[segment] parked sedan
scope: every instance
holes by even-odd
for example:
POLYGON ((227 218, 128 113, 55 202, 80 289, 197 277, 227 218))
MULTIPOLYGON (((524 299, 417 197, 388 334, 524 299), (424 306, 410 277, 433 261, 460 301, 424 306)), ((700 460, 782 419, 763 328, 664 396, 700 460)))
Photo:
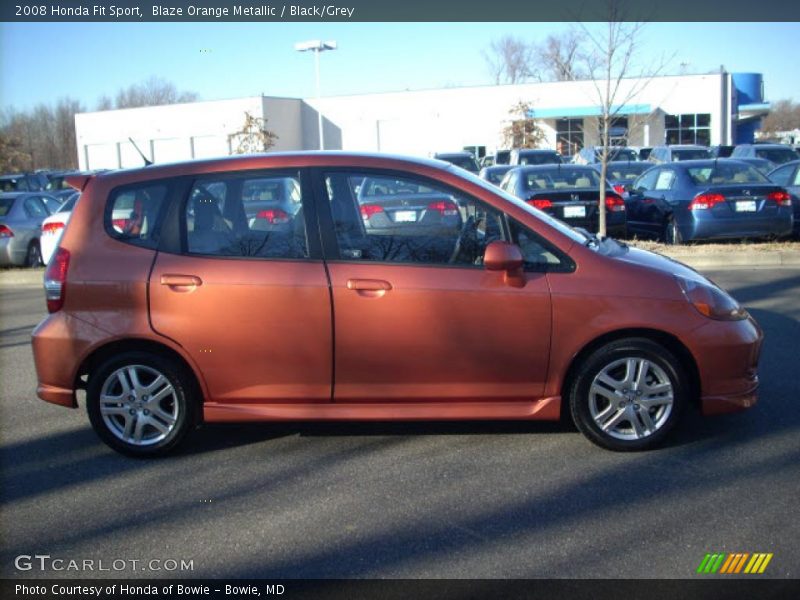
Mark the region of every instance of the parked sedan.
POLYGON ((59 207, 58 211, 45 218, 41 227, 40 245, 41 259, 44 264, 48 263, 59 242, 68 221, 80 194, 72 188, 70 188, 71 192, 66 201, 59 207))
POLYGON ((0 266, 38 266, 42 264, 40 245, 41 226, 44 219, 51 214, 45 201, 56 202, 53 198, 41 193, 27 192, 25 193, 0 193, 0 266))
POLYGON ((794 215, 794 234, 800 237, 800 159, 783 164, 769 173, 768 178, 774 183, 783 187, 791 195, 794 215))
POLYGON ((792 209, 790 196, 782 187, 774 184, 749 164, 732 159, 684 161, 659 165, 646 172, 634 182, 626 200, 629 229, 635 234, 661 236, 667 243, 678 244, 685 241, 731 238, 760 238, 785 236, 792 232, 792 209))
MULTIPOLYGON (((557 218, 574 227, 581 227, 591 232, 598 232, 598 212, 600 185, 600 178, 598 173, 593 167, 576 165, 538 165, 515 168, 508 172, 501 184, 501 188, 531 205, 557 218)), ((605 199, 607 235, 615 237, 623 237, 627 234, 626 223, 625 204, 621 196, 608 188, 605 199)))
POLYGON ((508 171, 514 167, 507 165, 498 165, 483 167, 479 173, 479 177, 495 185, 499 185, 508 171))

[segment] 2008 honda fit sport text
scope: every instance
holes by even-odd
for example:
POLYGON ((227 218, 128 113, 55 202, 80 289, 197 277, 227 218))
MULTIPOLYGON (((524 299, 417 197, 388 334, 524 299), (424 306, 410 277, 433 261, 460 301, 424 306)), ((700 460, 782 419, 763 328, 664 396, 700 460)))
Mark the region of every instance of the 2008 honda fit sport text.
POLYGON ((659 444, 691 404, 710 415, 752 407, 757 398, 757 364, 762 338, 758 325, 731 296, 694 271, 667 258, 575 230, 456 167, 437 161, 338 152, 254 155, 72 177, 69 182, 83 193, 44 276, 49 315, 32 333, 40 399, 77 408, 76 389, 85 388, 88 416, 98 435, 113 449, 132 455, 157 455, 175 448, 193 428, 205 422, 299 420, 558 419, 565 410, 590 441, 613 450, 640 450, 659 444))

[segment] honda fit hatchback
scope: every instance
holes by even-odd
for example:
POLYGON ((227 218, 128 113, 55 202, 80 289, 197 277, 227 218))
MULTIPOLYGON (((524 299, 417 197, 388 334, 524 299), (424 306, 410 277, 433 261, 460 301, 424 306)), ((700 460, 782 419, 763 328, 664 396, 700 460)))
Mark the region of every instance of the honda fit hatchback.
POLYGON ((199 424, 236 421, 493 419, 556 420, 566 413, 592 442, 613 450, 643 450, 662 442, 687 407, 693 404, 709 415, 752 407, 757 397, 757 364, 762 335, 756 323, 730 295, 691 269, 666 258, 575 230, 464 170, 440 161, 339 153, 295 153, 228 158, 72 177, 70 181, 82 194, 45 274, 48 317, 34 329, 33 346, 40 399, 76 408, 76 390, 85 389, 87 414, 99 437, 115 450, 132 455, 156 455, 173 449, 199 424), (298 193, 299 208, 264 227, 250 203, 262 201, 247 191, 273 181, 298 193), (383 203, 383 218, 396 226, 378 226, 372 221, 383 203))

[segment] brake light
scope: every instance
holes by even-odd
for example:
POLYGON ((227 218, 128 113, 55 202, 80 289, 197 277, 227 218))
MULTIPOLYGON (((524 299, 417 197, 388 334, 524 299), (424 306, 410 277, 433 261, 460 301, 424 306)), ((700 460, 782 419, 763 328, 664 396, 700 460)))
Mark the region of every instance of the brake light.
POLYGON ((13 232, 10 228, 3 224, 0 224, 0 238, 7 238, 14 237, 14 233, 13 232))
POLYGON ((43 224, 42 229, 42 235, 53 235, 57 234, 64 228, 65 224, 61 222, 52 222, 43 224))
POLYGON ((361 205, 360 210, 362 219, 367 220, 376 214, 384 212, 382 206, 375 204, 364 204, 366 205, 361 205))
POLYGON ((775 202, 778 206, 783 206, 787 207, 791 206, 791 196, 785 191, 781 190, 772 192, 767 195, 767 200, 771 200, 775 202))
POLYGON ((264 219, 271 224, 284 224, 289 223, 290 219, 288 214, 284 211, 280 209, 265 209, 256 214, 256 218, 264 219))
POLYGON ((689 210, 707 210, 718 204, 725 202, 725 198, 722 194, 714 193, 708 194, 700 194, 693 199, 688 206, 689 210))
POLYGON ((537 198, 532 198, 526 202, 531 205, 535 208, 542 210, 548 208, 552 208, 553 205, 551 199, 537 198))
POLYGON ((113 219, 112 222, 113 227, 121 232, 125 232, 128 229, 130 221, 127 219, 113 219))
POLYGON ((432 202, 428 205, 428 209, 437 211, 443 216, 454 216, 458 215, 458 209, 456 205, 452 202, 448 201, 436 201, 432 202))
POLYGON ((625 211, 625 205, 624 201, 620 196, 612 194, 607 194, 605 200, 606 209, 610 212, 620 212, 625 211))
POLYGON ((626 192, 625 187, 626 186, 619 184, 613 186, 613 188, 617 194, 622 195, 626 192))
POLYGON ((53 313, 59 311, 63 306, 66 289, 66 280, 70 257, 69 251, 59 246, 51 259, 45 272, 44 279, 44 285, 48 312, 53 313))

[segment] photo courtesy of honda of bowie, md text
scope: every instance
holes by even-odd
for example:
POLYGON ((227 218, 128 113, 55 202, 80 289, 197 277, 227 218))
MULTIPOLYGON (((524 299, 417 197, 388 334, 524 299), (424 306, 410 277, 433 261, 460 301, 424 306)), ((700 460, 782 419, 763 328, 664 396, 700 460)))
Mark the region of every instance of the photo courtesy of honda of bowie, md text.
POLYGON ((258 586, 250 584, 246 585, 237 585, 227 584, 216 587, 212 584, 199 583, 190 585, 178 584, 152 584, 140 585, 123 583, 88 585, 63 582, 45 585, 37 584, 15 584, 15 596, 19 597, 28 596, 45 596, 90 597, 104 598, 118 596, 162 596, 166 597, 185 596, 190 598, 223 593, 227 596, 240 597, 252 596, 257 597, 264 596, 282 596, 285 592, 285 586, 281 584, 267 584, 258 586))
POLYGON ((15 17, 38 17, 42 18, 55 17, 65 18, 74 17, 87 17, 121 19, 143 18, 147 16, 156 17, 174 17, 178 18, 193 17, 217 19, 240 18, 273 18, 278 19, 299 17, 308 18, 352 18, 355 12, 355 7, 344 7, 332 5, 315 5, 311 6, 289 5, 249 5, 237 4, 222 7, 184 6, 154 5, 143 10, 140 6, 125 6, 94 4, 90 5, 66 6, 57 4, 15 4, 15 17), (152 11, 151 15, 145 15, 148 8, 152 11))

